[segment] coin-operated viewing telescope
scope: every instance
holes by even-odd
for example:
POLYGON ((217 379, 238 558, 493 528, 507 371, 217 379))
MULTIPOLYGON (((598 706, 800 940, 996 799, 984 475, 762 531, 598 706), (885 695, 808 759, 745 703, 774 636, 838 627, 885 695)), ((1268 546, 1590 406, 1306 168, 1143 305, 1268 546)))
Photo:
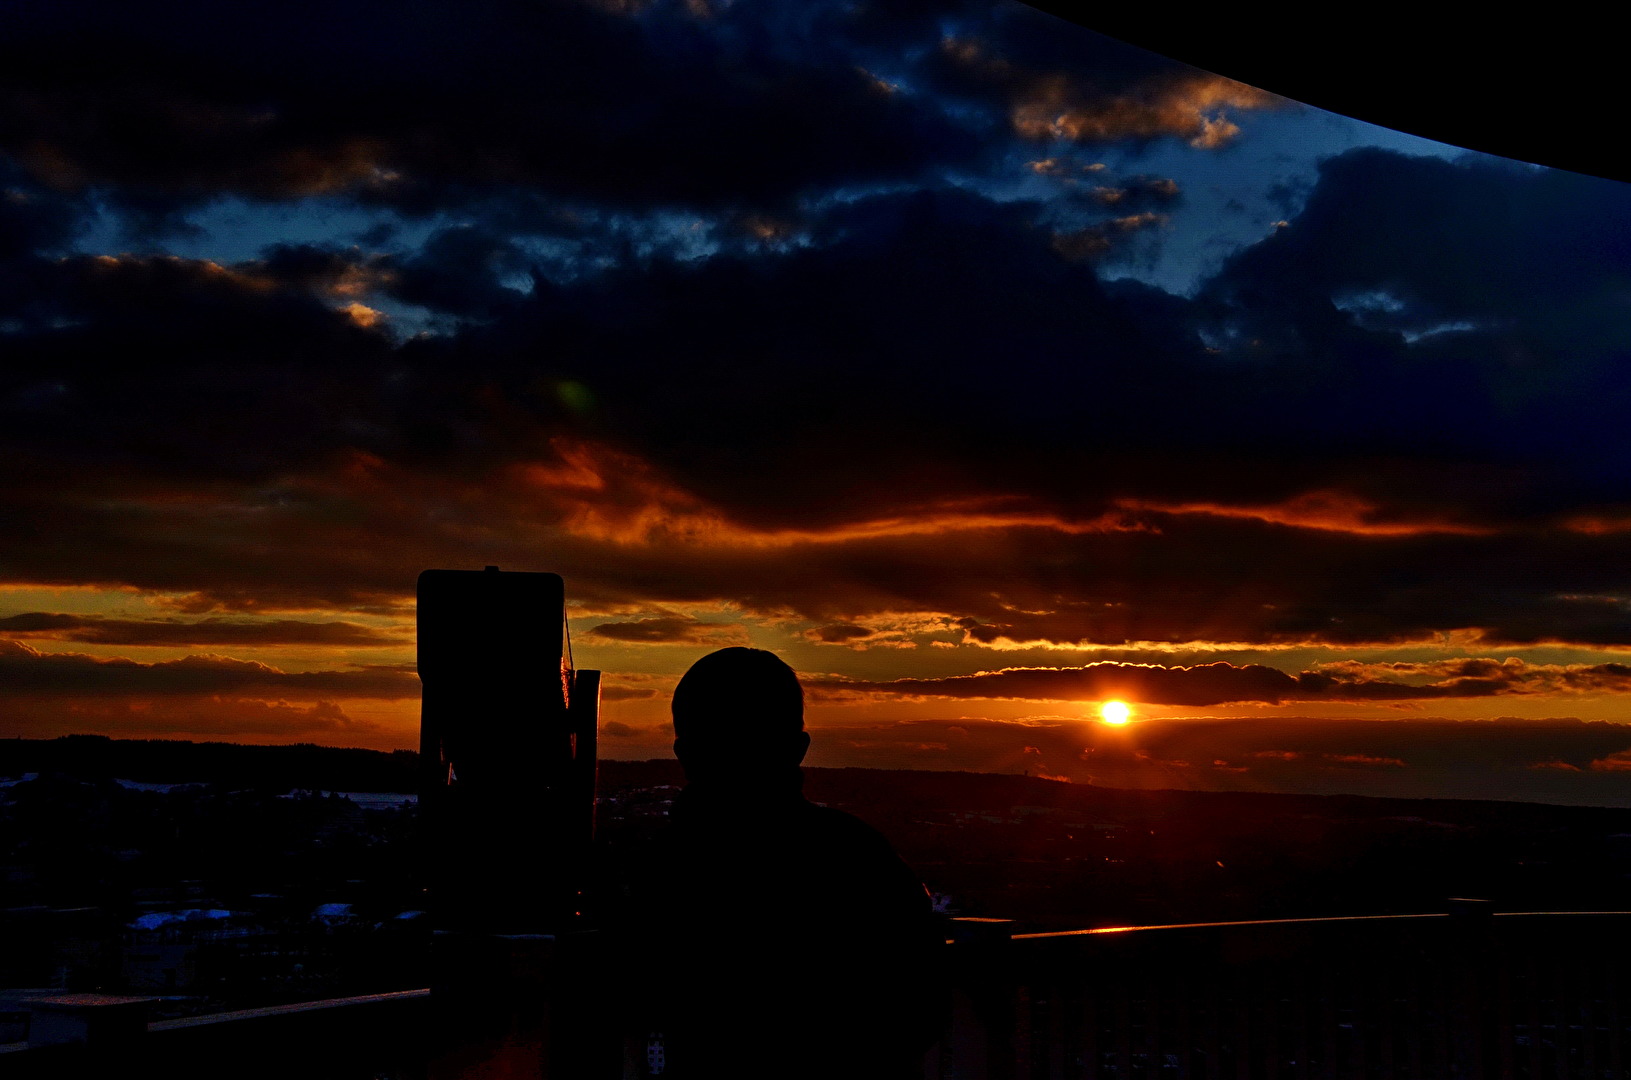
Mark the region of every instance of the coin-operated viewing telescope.
POLYGON ((420 804, 429 842, 427 879, 432 917, 437 930, 476 934, 558 934, 581 926, 585 883, 593 835, 600 672, 573 670, 565 621, 564 581, 556 574, 503 572, 490 565, 483 571, 426 570, 418 578, 418 670, 423 685, 420 804))

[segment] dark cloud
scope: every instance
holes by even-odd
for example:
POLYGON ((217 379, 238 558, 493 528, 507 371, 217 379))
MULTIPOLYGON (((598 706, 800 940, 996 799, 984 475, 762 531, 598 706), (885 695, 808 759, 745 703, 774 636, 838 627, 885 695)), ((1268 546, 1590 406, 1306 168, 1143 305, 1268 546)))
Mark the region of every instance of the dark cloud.
POLYGON ((808 633, 813 639, 830 644, 844 644, 869 637, 875 632, 871 629, 851 623, 833 623, 814 628, 808 633))
POLYGON ((669 465, 697 494, 762 520, 794 520, 925 488, 940 498, 1013 483, 1050 485, 1066 468, 1118 444, 1128 434, 1140 450, 1155 434, 1130 419, 1174 406, 1155 373, 1189 371, 1185 361, 1204 355, 1201 341, 1170 322, 1142 319, 1142 295, 1113 303, 1090 268, 1063 260, 1029 204, 999 204, 968 192, 946 189, 868 198, 833 208, 815 226, 821 242, 751 259, 732 255, 688 263, 654 262, 633 273, 546 291, 527 314, 493 333, 449 344, 449 364, 476 348, 486 355, 548 357, 552 368, 597 393, 599 431, 619 433, 669 465), (788 416, 832 416, 828 424, 787 423, 788 416), (744 451, 756 455, 755 470, 735 467, 744 451), (1109 396, 1120 403, 1112 416, 1097 408, 1109 396), (991 281, 1005 282, 993 298, 991 281))
POLYGON ((1631 664, 1539 665, 1516 660, 1463 659, 1423 664, 1336 662, 1293 674, 1262 665, 1234 665, 1222 662, 1182 668, 1106 661, 1073 668, 1014 668, 934 679, 906 678, 879 682, 833 679, 811 680, 812 688, 841 695, 859 692, 913 698, 1015 699, 1041 701, 1094 701, 1114 698, 1142 704, 1201 706, 1243 702, 1278 704, 1289 701, 1388 702, 1555 692, 1623 693, 1631 689, 1631 664))
MULTIPOLYGON (((457 213, 463 226, 505 235, 560 236, 608 213, 682 209, 742 220, 764 212, 788 213, 842 191, 1000 171, 1012 146, 1059 135, 1094 144, 1176 138, 1201 146, 1223 145, 1235 134, 1228 114, 1272 103, 1267 95, 1091 34, 1019 5, 813 2, 793 14, 755 5, 487 5, 467 10, 424 5, 410 18, 376 2, 236 8, 230 18, 192 2, 137 16, 118 4, 31 9, 14 19, 0 55, 0 166, 61 197, 92 191, 128 236, 149 246, 167 237, 204 235, 186 214, 226 193, 265 203, 322 197, 427 218, 457 213)), ((405 273, 404 287, 439 304, 480 307, 506 298, 430 264, 405 273)), ((1160 197, 1164 191, 1132 181, 1120 190, 1160 197)))
MULTIPOLYGON (((1123 226, 1103 221, 1064 231, 1027 204, 998 205, 966 192, 937 191, 866 199, 826 212, 813 230, 820 242, 781 253, 652 264, 590 284, 547 290, 499 335, 463 343, 453 355, 549 357, 548 367, 598 392, 597 424, 670 463, 697 493, 758 517, 806 515, 929 487, 944 497, 1019 490, 1079 501, 1139 491, 1163 491, 1183 501, 1289 500, 1323 488, 1345 489, 1380 506, 1458 508, 1470 517, 1530 518, 1539 504, 1608 471, 1601 454, 1616 454, 1608 412, 1624 405, 1625 387, 1595 379, 1587 396, 1558 398, 1568 379, 1534 398, 1507 389, 1506 354, 1471 344, 1462 356, 1444 357, 1438 334, 1409 340, 1336 305, 1359 285, 1336 291, 1301 267, 1333 223, 1315 209, 1229 267, 1199 303, 1128 283, 1105 286, 1059 257, 1100 252, 1123 226), (1273 289, 1235 286, 1258 263, 1275 266, 1273 289), (730 466, 744 452, 764 462, 749 474, 730 466), (786 424, 788 415, 833 416, 828 424, 786 424), (867 394, 846 392, 864 378, 867 394)), ((1430 165, 1476 185, 1531 182, 1494 166, 1430 165)), ((1583 295, 1607 295, 1613 273, 1603 265, 1571 287, 1583 295)), ((1358 155, 1371 169, 1418 167, 1395 155, 1358 155)), ((1330 166, 1321 190, 1352 182, 1330 166)), ((1147 228, 1152 220, 1133 214, 1128 227, 1147 228)), ((1589 228, 1594 214, 1582 206, 1578 225, 1589 228)))
POLYGON ((901 679, 884 682, 865 682, 842 680, 811 680, 811 687, 818 690, 842 692, 868 691, 906 697, 1006 698, 1045 701, 1072 701, 1114 698, 1149 704, 1206 705, 1235 701, 1278 703, 1298 693, 1300 679, 1275 669, 1256 665, 1237 666, 1221 663, 1185 668, 1176 668, 1108 662, 1076 668, 1010 668, 999 671, 935 679, 901 679))
POLYGON ((441 229, 432 235, 417 253, 406 259, 390 261, 390 293, 405 302, 456 315, 481 318, 492 317, 517 306, 526 292, 505 283, 519 276, 531 289, 533 264, 512 239, 483 226, 463 225, 441 229))
MULTIPOLYGON (((1623 184, 1480 158, 1452 162, 1370 149, 1353 151, 1322 163, 1318 180, 1289 226, 1232 258, 1211 289, 1241 306, 1275 304, 1293 307, 1313 295, 1346 304, 1370 325, 1392 331, 1426 333, 1463 319, 1483 325, 1468 329, 1511 332, 1514 345, 1529 347, 1532 361, 1544 364, 1564 359, 1532 351, 1564 344, 1552 335, 1563 333, 1570 349, 1586 354, 1622 351, 1631 340, 1624 328, 1599 320, 1579 320, 1580 311, 1614 301, 1600 294, 1579 295, 1580 284, 1613 272, 1626 258, 1624 231, 1631 222, 1631 203, 1623 184)), ((1285 307, 1266 307, 1264 314, 1284 313, 1285 307)))
POLYGON ((331 700, 339 697, 402 700, 419 697, 419 680, 413 675, 392 670, 340 670, 289 672, 265 664, 215 655, 200 655, 148 664, 122 658, 103 659, 76 653, 43 653, 20 641, 0 638, 0 670, 10 698, 37 697, 92 699, 107 696, 127 698, 218 695, 269 700, 331 700))
POLYGON ((1469 657, 1428 662, 1367 663, 1358 661, 1335 661, 1321 666, 1321 671, 1341 681, 1365 682, 1404 678, 1433 680, 1428 685, 1442 688, 1451 695, 1467 694, 1478 696, 1487 693, 1577 693, 1590 694, 1623 693, 1631 689, 1631 665, 1616 662, 1568 665, 1531 663, 1515 658, 1498 659, 1469 657))
POLYGON ((241 270, 252 279, 260 279, 280 287, 303 289, 317 297, 364 299, 372 289, 391 284, 391 270, 380 258, 367 256, 357 247, 341 250, 308 244, 272 244, 263 249, 260 259, 245 265, 241 270))
POLYGON ((733 625, 708 623, 689 617, 656 617, 623 622, 602 623, 591 628, 589 633, 608 640, 633 643, 742 644, 746 640, 744 628, 733 625))
POLYGON ((231 19, 208 7, 184 4, 137 16, 120 5, 76 5, 72 13, 37 8, 13 22, 1 60, 10 92, 0 97, 0 139, 35 173, 63 187, 103 183, 135 200, 200 200, 224 190, 265 198, 338 193, 422 212, 482 196, 497 186, 537 185, 560 194, 621 202, 703 205, 781 200, 812 186, 916 177, 930 164, 966 160, 977 150, 973 139, 924 96, 890 92, 861 70, 842 39, 828 34, 838 5, 812 5, 807 20, 778 19, 759 9, 725 9, 700 19, 680 5, 654 5, 629 16, 588 4, 421 6, 408 18, 393 6, 367 3, 236 10, 231 19))
MULTIPOLYGON (((601 690, 602 700, 609 701, 638 700, 646 700, 657 696, 657 691, 648 687, 634 687, 615 685, 604 685, 601 690)), ((607 731, 610 723, 602 726, 602 730, 607 731)))
POLYGON ((35 636, 98 644, 157 646, 199 646, 324 645, 358 647, 402 646, 407 642, 404 636, 345 621, 307 621, 287 619, 239 620, 212 618, 185 621, 178 619, 134 619, 35 612, 0 617, 0 632, 12 636, 35 636))
POLYGON ((258 267, 233 268, 171 257, 77 256, 29 268, 30 290, 3 298, 18 329, 8 340, 9 366, 0 379, 1 441, 14 461, 31 461, 29 471, 5 487, 48 491, 167 487, 185 503, 207 497, 201 490, 182 498, 178 491, 196 477, 251 479, 354 441, 359 427, 358 403, 369 396, 388 342, 371 321, 371 310, 340 298, 324 300, 262 274, 258 267))
POLYGON ((1623 184, 1481 159, 1450 162, 1360 149, 1327 161, 1301 212, 1268 239, 1235 255, 1203 292, 1215 342, 1240 362, 1274 371, 1304 404, 1281 429, 1316 451, 1332 439, 1352 448, 1388 446, 1397 455, 1484 461, 1498 468, 1521 460, 1530 471, 1525 482, 1480 486, 1462 496, 1469 501, 1497 501, 1502 511, 1527 515, 1582 499, 1622 500, 1627 443, 1617 435, 1613 420, 1630 402, 1623 361, 1631 347, 1613 281, 1625 264, 1631 200, 1623 184), (1319 393, 1343 387, 1343 407, 1314 410, 1319 393))
POLYGON ((338 702, 322 700, 306 705, 246 698, 219 697, 169 697, 151 701, 133 702, 104 698, 63 700, 26 698, 8 700, 0 710, 0 728, 38 738, 93 732, 133 738, 230 739, 269 743, 311 742, 393 748, 394 733, 348 714, 338 702))
MULTIPOLYGON (((64 248, 95 214, 94 203, 84 195, 55 190, 32 179, 14 162, 0 155, 0 275, 11 261, 30 257, 39 252, 57 252, 64 248)), ((22 284, 7 280, 7 286, 22 284)))

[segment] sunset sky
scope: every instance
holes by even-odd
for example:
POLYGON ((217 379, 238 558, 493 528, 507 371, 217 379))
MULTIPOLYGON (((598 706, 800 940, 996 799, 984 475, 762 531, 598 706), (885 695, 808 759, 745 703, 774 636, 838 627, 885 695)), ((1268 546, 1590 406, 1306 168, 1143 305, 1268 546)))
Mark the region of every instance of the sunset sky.
POLYGON ((427 567, 556 571, 566 578, 575 662, 606 671, 603 753, 630 759, 668 754, 667 695, 693 659, 727 643, 773 648, 806 678, 814 764, 1020 771, 1104 784, 1530 798, 1631 805, 1631 193, 1623 184, 1476 155, 1334 116, 1142 52, 1015 3, 566 1, 548 4, 19 5, 9 11, 0 57, 0 736, 102 735, 415 747, 414 578, 427 567), (1096 722, 1106 699, 1132 704, 1127 726, 1096 722))

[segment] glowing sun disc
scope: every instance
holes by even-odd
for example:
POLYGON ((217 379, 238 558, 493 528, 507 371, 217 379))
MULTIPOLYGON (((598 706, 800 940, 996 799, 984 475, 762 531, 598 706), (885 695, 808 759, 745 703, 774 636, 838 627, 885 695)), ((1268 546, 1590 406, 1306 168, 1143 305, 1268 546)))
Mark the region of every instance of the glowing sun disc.
POLYGON ((1105 723, 1118 726, 1128 723, 1131 711, 1127 703, 1115 700, 1104 702, 1100 709, 1101 718, 1105 723))

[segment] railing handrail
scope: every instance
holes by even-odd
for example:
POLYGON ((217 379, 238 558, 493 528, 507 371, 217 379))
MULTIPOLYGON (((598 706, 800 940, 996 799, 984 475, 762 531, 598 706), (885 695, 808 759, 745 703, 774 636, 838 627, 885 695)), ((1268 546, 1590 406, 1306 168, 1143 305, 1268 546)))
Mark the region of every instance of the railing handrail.
MULTIPOLYGON (((1163 931, 1235 927, 1308 925, 1313 924, 1448 919, 1457 917, 1454 913, 1440 912, 1346 916, 1302 917, 1272 919, 1103 927, 1070 930, 1021 933, 1010 935, 1015 940, 1059 939, 1092 935, 1121 934, 1145 931, 1163 931)), ((1605 910, 1601 911, 1567 911, 1489 912, 1491 918, 1631 916, 1631 911, 1605 910)))
POLYGON ((429 988, 417 988, 398 991, 298 1002, 155 1021, 147 1024, 147 1031, 154 1033, 224 1023, 285 1017, 331 1009, 379 1004, 429 997, 429 988))

